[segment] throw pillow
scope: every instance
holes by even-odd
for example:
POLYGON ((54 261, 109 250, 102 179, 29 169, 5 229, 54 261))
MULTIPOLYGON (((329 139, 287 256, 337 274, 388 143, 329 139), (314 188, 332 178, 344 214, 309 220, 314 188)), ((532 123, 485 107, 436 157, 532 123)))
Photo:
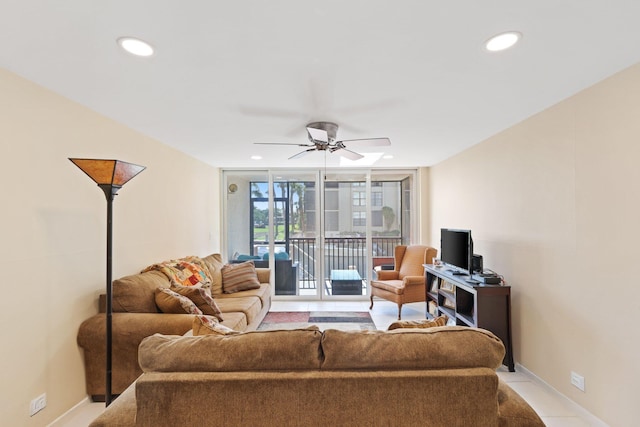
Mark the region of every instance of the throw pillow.
POLYGON ((157 305, 161 312, 166 313, 185 314, 183 313, 194 314, 203 314, 201 310, 188 298, 177 293, 167 288, 160 287, 155 290, 155 300, 157 305))
POLYGON ((247 260, 247 262, 236 264, 227 264, 222 267, 222 283, 224 293, 233 293, 245 290, 256 289, 260 288, 260 283, 257 277, 256 271, 253 262, 247 260))
POLYGON ((215 317, 203 315, 199 315, 194 317, 193 324, 193 336, 206 335, 231 335, 238 334, 241 333, 230 328, 219 323, 215 317))
POLYGON ((411 321, 398 321, 393 323, 389 326, 387 330, 390 330, 404 328, 428 328, 440 326, 446 326, 448 319, 447 315, 442 315, 432 319, 417 320, 411 321))
POLYGON ((202 288, 177 286, 175 282, 172 281, 171 290, 182 296, 186 297, 190 300, 201 310, 203 314, 215 316, 218 320, 222 321, 223 319, 219 308, 213 298, 202 288))
POLYGON ((202 268, 195 264, 184 260, 173 260, 151 265, 142 271, 145 272, 155 270, 160 271, 167 276, 168 279, 174 281, 183 286, 197 286, 209 289, 211 285, 210 275, 205 272, 205 268, 202 268))

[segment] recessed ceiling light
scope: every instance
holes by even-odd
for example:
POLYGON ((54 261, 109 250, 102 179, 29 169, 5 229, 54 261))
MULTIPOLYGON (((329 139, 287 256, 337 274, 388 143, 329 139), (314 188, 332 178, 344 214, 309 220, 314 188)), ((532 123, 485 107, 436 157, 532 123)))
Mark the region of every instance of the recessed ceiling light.
POLYGON ((395 156, 388 154, 386 155, 385 156, 384 154, 383 159, 391 159, 395 156))
POLYGON ((372 165, 381 158, 383 153, 362 153, 363 157, 358 160, 351 160, 347 158, 340 156, 340 166, 367 166, 372 165))
POLYGON ((494 36, 488 40, 485 44, 486 50, 493 52, 501 51, 509 48, 516 44, 522 36, 521 32, 513 31, 508 31, 494 36))
POLYGON ((148 43, 142 40, 136 38, 130 37, 120 37, 117 41, 120 46, 126 51, 131 54, 138 56, 147 57, 153 55, 154 51, 153 47, 148 43))
POLYGON ((252 155, 251 158, 253 160, 261 160, 262 158, 262 156, 258 155, 252 155))

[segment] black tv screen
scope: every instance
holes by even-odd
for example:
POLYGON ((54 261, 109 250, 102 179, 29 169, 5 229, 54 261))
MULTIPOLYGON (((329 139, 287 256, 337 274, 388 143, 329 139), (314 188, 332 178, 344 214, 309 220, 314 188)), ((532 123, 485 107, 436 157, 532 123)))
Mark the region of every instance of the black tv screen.
POLYGON ((450 229, 443 228, 441 231, 441 261, 446 264, 468 272, 472 271, 473 243, 470 230, 450 229))

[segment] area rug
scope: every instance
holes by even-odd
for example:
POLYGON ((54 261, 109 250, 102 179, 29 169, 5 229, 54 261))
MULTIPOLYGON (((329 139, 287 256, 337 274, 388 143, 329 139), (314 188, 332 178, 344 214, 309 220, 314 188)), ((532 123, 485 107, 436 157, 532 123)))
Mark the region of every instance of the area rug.
POLYGON ((376 330, 376 327, 368 312, 324 311, 314 311, 310 312, 269 312, 257 330, 292 329, 306 328, 311 325, 317 325, 322 332, 326 329, 351 330, 376 330))

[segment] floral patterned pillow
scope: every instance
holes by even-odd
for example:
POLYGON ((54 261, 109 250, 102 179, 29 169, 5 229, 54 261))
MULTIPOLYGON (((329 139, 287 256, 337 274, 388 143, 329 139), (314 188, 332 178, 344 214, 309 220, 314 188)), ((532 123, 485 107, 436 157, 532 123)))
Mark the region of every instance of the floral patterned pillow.
POLYGON ((228 327, 221 324, 217 321, 215 317, 203 315, 199 315, 194 317, 193 324, 193 336, 204 335, 230 335, 239 334, 240 332, 234 330, 228 327))
POLYGON ((214 300, 203 288, 197 287, 185 287, 178 285, 173 280, 170 289, 176 293, 189 299, 201 310, 203 314, 215 316, 219 321, 223 321, 222 315, 221 311, 214 300))
POLYGON ((155 292, 155 302, 161 312, 166 313, 185 314, 183 313, 203 315, 203 313, 190 299, 175 292, 168 288, 158 287, 155 292))

